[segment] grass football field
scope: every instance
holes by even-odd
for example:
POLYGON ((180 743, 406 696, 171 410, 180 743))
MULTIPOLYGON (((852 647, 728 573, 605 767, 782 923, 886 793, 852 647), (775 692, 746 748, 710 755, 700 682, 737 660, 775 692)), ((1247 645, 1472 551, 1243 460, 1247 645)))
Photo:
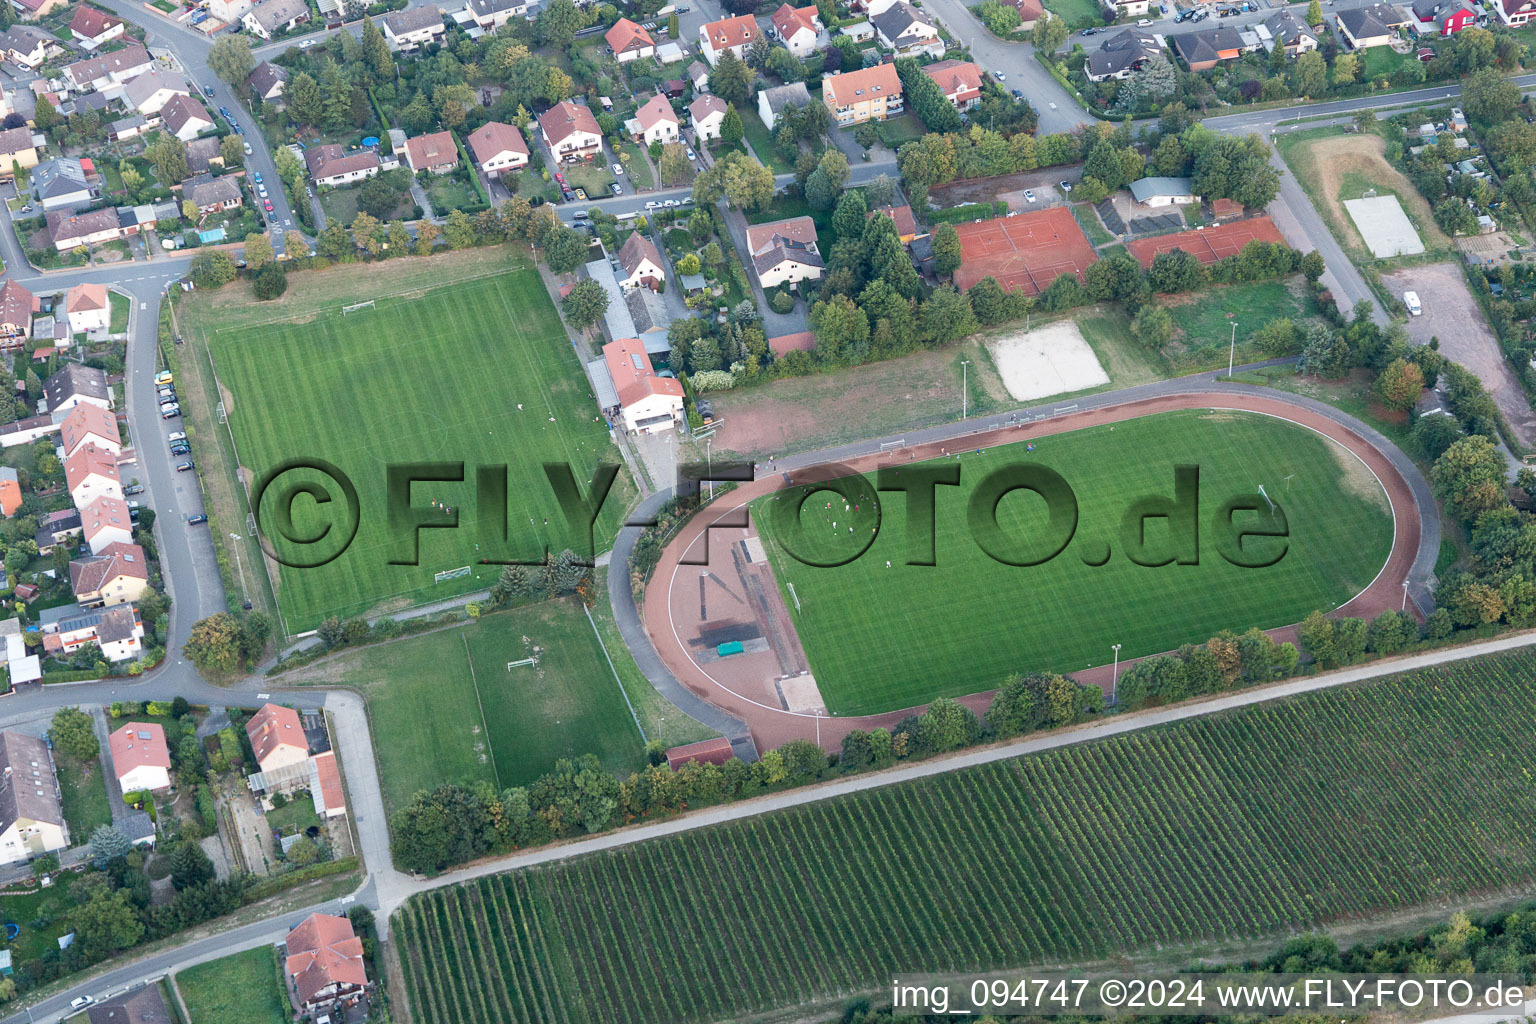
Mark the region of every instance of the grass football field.
MULTIPOLYGON (((314 628, 323 618, 393 610, 485 589, 500 570, 477 563, 489 554, 537 560, 543 551, 587 547, 562 514, 541 464, 569 463, 583 495, 598 463, 619 463, 580 366, 536 269, 519 266, 507 272, 376 298, 374 307, 343 315, 338 304, 296 314, 276 308, 267 323, 252 322, 249 309, 225 327, 210 317, 203 328, 223 390, 222 396, 248 486, 294 458, 319 458, 336 466, 357 489, 357 535, 338 558, 316 568, 278 568, 278 601, 289 633, 314 628), (390 527, 386 468, 414 463, 463 464, 463 482, 415 483, 409 500, 434 522, 457 529, 422 529, 415 564, 391 564, 412 559, 410 532, 390 527), (505 516, 476 503, 479 466, 506 466, 505 516), (492 544, 479 532, 481 515, 498 530, 504 522, 509 540, 492 544), (434 574, 468 566, 468 574, 437 583, 434 574)), ((269 487, 258 514, 265 536, 292 561, 314 562, 330 552, 350 522, 339 487, 306 469, 290 469, 269 487), (292 529, 273 528, 293 485, 319 481, 333 497, 328 504, 300 493, 292 502, 292 529), (317 544, 289 544, 281 537, 320 538, 317 544)), ((592 533, 595 552, 608 548, 632 489, 622 468, 592 533)))
POLYGON ((643 743, 619 686, 577 600, 544 602, 483 617, 479 622, 346 653, 284 681, 340 684, 359 689, 368 701, 386 803, 391 810, 404 806, 417 791, 445 782, 487 781, 504 788, 524 784, 553 769, 556 758, 596 753, 607 770, 623 776, 643 766, 643 743), (539 664, 508 669, 506 664, 533 656, 536 646, 539 664))
MULTIPOLYGON (((1332 440, 1272 417, 1231 412, 1185 411, 1040 438, 1033 453, 1022 443, 959 456, 960 486, 937 486, 934 522, 936 566, 906 565, 918 549, 908 541, 905 498, 892 492, 880 499, 878 533, 862 556, 835 568, 813 567, 790 552, 823 564, 845 559, 871 538, 876 516, 854 487, 855 514, 844 513, 842 497, 823 490, 800 506, 800 538, 776 520, 775 497, 760 498, 753 511, 828 710, 843 715, 878 713, 995 687, 1011 672, 1079 670, 1109 663, 1116 642, 1122 659, 1166 651, 1226 630, 1282 626, 1349 600, 1376 576, 1391 549, 1393 530, 1386 494, 1369 470, 1332 440), (1063 476, 1075 494, 1079 518, 1073 539, 1058 556, 1042 564, 1020 567, 993 560, 974 539, 967 505, 986 474, 1015 463, 1044 465, 1063 476), (1148 496, 1173 496, 1176 466, 1199 466, 1198 565, 1139 566, 1126 557, 1123 519, 1133 503, 1148 496), (1224 501, 1263 488, 1283 511, 1290 538, 1249 538, 1248 551, 1285 553, 1269 568, 1236 567, 1218 553, 1216 521, 1224 501)), ((997 520, 1005 535, 1026 540, 1015 562, 1045 555, 1051 530, 1043 499, 1019 490, 997 504, 997 520)), ((1171 551, 1166 519, 1146 520, 1147 562, 1171 551)), ((1237 515, 1238 526, 1275 522, 1264 512, 1237 515)), ((873 474, 861 492, 873 497, 873 474)))

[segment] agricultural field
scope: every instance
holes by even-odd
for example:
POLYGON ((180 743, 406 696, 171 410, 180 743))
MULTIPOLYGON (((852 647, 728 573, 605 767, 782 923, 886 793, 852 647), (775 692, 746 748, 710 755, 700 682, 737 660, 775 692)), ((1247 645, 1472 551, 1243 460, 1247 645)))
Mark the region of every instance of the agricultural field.
POLYGON ((808 1019, 831 1018, 846 997, 881 991, 894 972, 937 969, 958 973, 1154 952, 1172 961, 1199 943, 1259 952, 1287 933, 1456 901, 1528 894, 1536 884, 1536 796, 1525 773, 1536 747, 1529 723, 1536 701, 1526 681, 1536 672, 1536 653, 1521 651, 1373 681, 895 785, 422 894, 402 907, 394 921, 415 1018, 469 1024, 505 1014, 522 1021, 625 1022, 733 1020, 792 1005, 808 1019))
MULTIPOLYGON (((775 497, 762 498, 752 507, 787 606, 797 606, 795 624, 830 712, 845 715, 885 712, 996 687, 1011 672, 1031 670, 1073 671, 1110 662, 1112 642, 1122 644, 1121 658, 1164 652, 1228 629, 1283 626, 1347 601, 1374 579, 1390 551, 1394 528, 1382 486, 1352 454, 1312 431, 1268 416, 1187 410, 1039 438, 1031 454, 1022 443, 959 456, 960 486, 936 488, 934 566, 911 566, 905 503, 898 497, 880 502, 878 535, 862 555, 836 568, 869 540, 876 516, 866 502, 852 515, 842 512, 844 498, 826 490, 804 502, 796 526, 780 521, 775 497), (1027 462, 1059 472, 1075 493, 1079 519, 1069 547, 1043 564, 1020 567, 995 560, 978 545, 968 509, 973 489, 994 469, 1027 462), (1150 567, 1131 562, 1122 520, 1133 503, 1150 496, 1173 496, 1176 466, 1199 466, 1199 563, 1150 567), (1280 505, 1290 534, 1282 558, 1267 568, 1240 568, 1218 555, 1213 522, 1223 502, 1262 487, 1280 505)), ((1047 558, 1055 532, 1042 499, 1020 490, 996 506, 1004 536, 1031 538, 1013 561, 1047 558)), ((1167 519, 1148 520, 1146 561, 1172 560, 1167 519)))
MULTIPOLYGON (((343 314, 344 297, 327 306, 305 301, 308 274, 293 304, 270 303, 265 310, 214 304, 195 307, 185 326, 208 348, 247 487, 297 459, 321 459, 334 465, 356 488, 359 510, 351 516, 339 484, 314 469, 291 468, 281 474, 258 511, 266 536, 289 562, 322 561, 355 521, 357 534, 341 556, 311 569, 269 563, 286 632, 311 629, 328 616, 344 617, 439 601, 489 587, 498 570, 479 561, 494 552, 536 561, 543 549, 587 548, 562 514, 542 468, 544 462, 568 463, 583 491, 599 463, 620 463, 591 398, 585 377, 536 270, 522 261, 487 258, 485 267, 457 263, 457 279, 430 278, 414 286, 409 275, 360 277, 349 298, 376 295, 374 306, 343 314), (392 564, 412 559, 411 530, 390 527, 386 482, 388 467, 429 462, 463 466, 463 482, 416 483, 409 499, 431 521, 458 529, 421 529, 417 565, 392 564), (477 466, 507 466, 505 514, 477 507, 477 466), (298 489, 317 482, 332 499, 324 503, 298 489), (281 525, 281 509, 292 499, 292 528, 281 525), (306 543, 329 527, 333 534, 318 545, 306 543), (439 581, 435 574, 459 569, 464 574, 439 581), (494 544, 480 526, 498 531, 494 544)), ((593 531, 596 552, 609 546, 633 489, 622 469, 593 531)), ((335 296, 329 279, 312 283, 322 295, 335 296)))
MULTIPOLYGON (((445 782, 488 781, 501 788, 528 783, 552 769, 557 758, 595 753, 610 772, 626 775, 642 766, 643 743, 619 686, 578 600, 571 599, 539 603, 487 616, 474 623, 352 651, 283 677, 284 684, 342 685, 357 689, 367 698, 387 808, 403 807, 417 791, 445 782), (537 647, 538 665, 505 667, 534 655, 537 647)), ((623 648, 611 654, 629 657, 623 648)))
POLYGON ((264 946, 182 970, 174 976, 174 983, 185 1003, 191 1024, 288 1024, 292 1019, 292 1012, 285 993, 279 989, 276 955, 272 947, 264 946))

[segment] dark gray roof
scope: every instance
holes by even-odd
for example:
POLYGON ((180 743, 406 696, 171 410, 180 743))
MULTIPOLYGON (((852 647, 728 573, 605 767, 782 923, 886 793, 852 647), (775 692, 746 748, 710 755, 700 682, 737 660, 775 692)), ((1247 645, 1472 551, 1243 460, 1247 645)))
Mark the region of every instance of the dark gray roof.
POLYGON ((760 274, 778 265, 788 258, 808 266, 822 268, 826 265, 818 252, 806 245, 783 237, 778 237, 772 246, 753 256, 754 269, 760 274))
POLYGON ((1087 61, 1089 74, 1096 76, 1119 73, 1160 52, 1161 48, 1153 35, 1134 29, 1127 29, 1105 40, 1096 51, 1090 53, 1087 61))
POLYGON ((110 394, 104 371, 79 364, 70 363, 49 378, 44 384, 44 398, 50 410, 56 409, 71 397, 77 396, 86 398, 109 399, 110 394))
POLYGON ((884 12, 871 19, 876 29, 888 39, 894 40, 915 23, 934 28, 932 21, 904 0, 899 0, 884 12))
POLYGON ((94 1005, 87 1010, 89 1024, 167 1024, 173 1020, 157 986, 152 984, 143 987, 136 991, 94 1005))
POLYGON ((1338 12, 1337 16, 1339 23, 1345 27, 1350 35, 1355 38, 1367 38, 1389 34, 1391 30, 1389 24, 1397 20, 1389 8, 1379 3, 1368 7, 1356 8, 1338 12))
POLYGON ((135 624, 135 613, 131 605, 118 605, 103 612, 97 628, 97 639, 103 643, 126 640, 133 636, 135 624))
POLYGON ((251 88, 259 95, 266 96, 274 84, 287 81, 290 73, 284 68, 267 61, 262 61, 252 72, 247 81, 251 88))
POLYGON ((394 35, 400 35, 432 27, 443 25, 442 12, 435 6, 428 5, 385 14, 381 20, 394 35))
POLYGON ((69 194, 87 189, 87 183, 81 160, 72 158, 57 158, 46 162, 33 169, 32 180, 35 193, 39 198, 50 198, 69 194))
POLYGON ((1189 64, 1218 60, 1221 50, 1241 50, 1243 44, 1240 34, 1234 29, 1221 26, 1203 29, 1170 37, 1169 41, 1181 57, 1189 64))
POLYGON ((0 732, 0 832, 7 831, 20 817, 62 825, 63 818, 58 786, 51 757, 45 741, 16 732, 0 732))
POLYGON ((630 290, 625 297, 625 302, 637 332, 642 333, 657 329, 665 331, 673 320, 667 310, 665 300, 650 288, 642 286, 630 290))
POLYGON ((1276 41, 1284 45, 1294 45, 1297 39, 1304 37, 1317 41, 1316 33, 1289 10, 1283 10, 1265 20, 1264 24, 1276 41))

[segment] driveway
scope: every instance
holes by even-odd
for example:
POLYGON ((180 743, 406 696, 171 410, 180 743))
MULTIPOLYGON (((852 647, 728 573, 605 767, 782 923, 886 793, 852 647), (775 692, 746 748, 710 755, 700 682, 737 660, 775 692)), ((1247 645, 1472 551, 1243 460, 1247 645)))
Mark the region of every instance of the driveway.
POLYGON ((1382 276, 1387 287, 1400 297, 1405 290, 1415 290, 1421 299, 1422 315, 1409 318, 1405 326, 1409 335, 1416 343, 1425 344, 1438 337, 1440 353, 1475 373, 1489 391, 1519 444, 1528 449, 1536 446, 1536 415, 1498 341, 1475 301, 1460 268, 1454 261, 1396 271, 1382 276))

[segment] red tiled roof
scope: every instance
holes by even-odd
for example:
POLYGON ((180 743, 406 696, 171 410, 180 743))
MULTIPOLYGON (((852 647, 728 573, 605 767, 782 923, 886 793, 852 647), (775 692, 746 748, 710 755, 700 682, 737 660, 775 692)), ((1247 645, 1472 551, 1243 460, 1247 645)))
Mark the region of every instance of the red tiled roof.
POLYGON ((80 402, 71 409, 61 424, 61 438, 65 452, 71 455, 81 443, 92 437, 100 438, 104 442, 111 442, 120 446, 120 436, 115 417, 113 413, 91 402, 80 402))
POLYGON ((878 64, 869 68, 823 77, 823 87, 831 90, 834 101, 840 106, 846 106, 872 99, 878 96, 901 96, 903 92, 901 83, 893 64, 878 64))
POLYGON ((280 747, 286 746, 298 748, 304 753, 308 754, 308 744, 299 715, 295 710, 268 702, 246 723, 246 730, 258 763, 263 762, 280 747))
POLYGON ((78 449, 65 460, 66 481, 68 489, 72 491, 83 481, 92 474, 105 476, 114 481, 120 481, 115 453, 89 442, 78 449))
POLYGON ((144 766, 170 769, 171 761, 163 727, 157 723, 129 722, 110 735, 109 744, 114 770, 119 779, 134 768, 144 766))
POLYGON ((340 145, 328 144, 306 150, 305 156, 307 165, 312 178, 318 180, 379 166, 379 160, 376 152, 371 149, 348 153, 340 145))
POLYGON ((411 139, 407 141, 407 153, 410 166, 414 171, 458 162, 458 152, 451 132, 445 130, 411 139))
POLYGON ((601 131, 590 109, 567 100, 556 104, 538 118, 548 144, 554 146, 577 131, 583 131, 596 136, 601 136, 601 131))
POLYGON ((758 36, 755 18, 749 14, 719 20, 703 25, 700 31, 709 41, 712 49, 719 50, 749 43, 758 36))
POLYGON ((782 335, 768 339, 768 343, 772 352, 776 355, 782 355, 790 351, 809 351, 815 348, 815 336, 813 332, 806 331, 782 335))
POLYGON ((356 937, 348 918, 316 913, 307 918, 290 932, 287 939, 286 973, 293 979, 301 1004, 314 1000, 317 993, 333 985, 361 987, 367 984, 362 955, 362 941, 356 937))
POLYGON ((605 40, 616 56, 632 48, 641 49, 654 46, 654 40, 647 31, 638 24, 627 18, 620 18, 605 35, 605 40))
POLYGON ((900 206, 889 206, 879 207, 869 212, 868 216, 872 217, 877 214, 883 214, 891 217, 895 225, 899 236, 904 237, 917 234, 917 228, 914 215, 909 204, 900 206))
POLYGON ((126 576, 148 581, 147 562, 143 548, 138 545, 119 541, 107 545, 99 554, 72 560, 69 564, 72 591, 77 597, 98 592, 115 578, 126 576))
POLYGON ((130 513, 124 501, 110 496, 100 496, 80 511, 83 539, 88 543, 104 530, 109 528, 120 529, 132 534, 132 522, 130 513))
POLYGON ((939 85, 946 97, 953 98, 971 93, 979 93, 982 80, 982 72, 974 62, 954 60, 945 60, 922 68, 923 73, 939 85))
POLYGON ((40 301, 27 289, 13 280, 8 280, 0 289, 0 324, 10 327, 24 329, 30 325, 31 314, 40 310, 40 301))
POLYGON ((483 164, 504 152, 508 151, 528 156, 529 152, 527 144, 518 128, 512 125, 492 121, 483 125, 468 136, 466 142, 477 162, 483 164))
POLYGON ((321 805, 328 811, 332 809, 345 809, 345 798, 338 768, 333 750, 314 755, 312 759, 319 784, 321 805))
POLYGON ((124 24, 121 20, 94 8, 82 4, 77 8, 69 26, 70 30, 90 39, 94 39, 113 28, 124 24))
POLYGON ((782 39, 789 40, 801 30, 810 31, 814 36, 818 31, 819 12, 816 6, 797 8, 785 3, 772 14, 770 21, 782 39))
POLYGON ((675 125, 680 123, 670 104, 664 96, 658 94, 644 104, 635 115, 643 131, 647 131, 658 123, 669 121, 675 125))
POLYGON ((665 395, 681 398, 684 394, 681 384, 674 378, 662 378, 655 374, 643 343, 634 338, 620 338, 603 347, 603 355, 616 389, 621 406, 627 407, 653 395, 665 395))
POLYGON ((749 253, 754 255, 771 246, 776 238, 783 238, 797 243, 814 245, 817 241, 817 233, 814 221, 807 215, 748 227, 746 234, 749 253))
POLYGON ((104 284, 82 283, 70 288, 66 297, 66 313, 81 312, 107 309, 109 305, 108 290, 104 284))

